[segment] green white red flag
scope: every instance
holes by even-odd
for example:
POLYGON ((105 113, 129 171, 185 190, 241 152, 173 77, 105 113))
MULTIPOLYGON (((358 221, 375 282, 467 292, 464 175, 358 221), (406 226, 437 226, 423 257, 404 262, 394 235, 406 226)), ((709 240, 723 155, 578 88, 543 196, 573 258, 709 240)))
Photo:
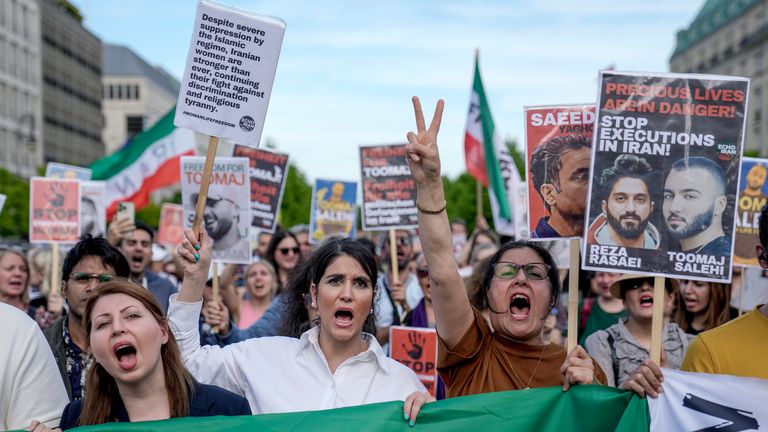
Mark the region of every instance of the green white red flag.
POLYGON ((137 210, 147 205, 152 191, 177 183, 180 179, 179 161, 181 156, 194 155, 195 137, 192 131, 174 126, 173 122, 175 107, 149 129, 136 136, 124 147, 111 155, 96 161, 91 166, 93 179, 106 181, 107 213, 108 220, 113 217, 118 202, 127 201, 133 202, 137 210))

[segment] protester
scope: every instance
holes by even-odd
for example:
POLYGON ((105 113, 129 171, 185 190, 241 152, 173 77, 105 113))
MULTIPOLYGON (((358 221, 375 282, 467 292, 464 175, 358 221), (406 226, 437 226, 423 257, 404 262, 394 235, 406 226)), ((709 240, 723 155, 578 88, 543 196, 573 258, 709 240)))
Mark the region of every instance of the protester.
POLYGON ((167 311, 169 296, 178 291, 170 281, 159 276, 148 269, 151 263, 152 246, 154 237, 154 230, 148 225, 137 220, 132 226, 127 219, 117 219, 109 226, 109 234, 110 242, 122 251, 130 266, 130 280, 147 288, 159 301, 164 311, 167 311))
POLYGON ((68 306, 68 312, 62 317, 56 320, 44 333, 54 355, 70 401, 81 399, 86 379, 86 372, 92 361, 92 356, 86 350, 86 330, 83 324, 83 316, 86 299, 90 292, 101 283, 110 281, 118 277, 127 278, 129 274, 129 265, 122 253, 102 238, 94 238, 87 236, 77 243, 67 254, 63 262, 61 292, 68 306))
MULTIPOLYGON (((407 314, 403 321, 403 326, 423 328, 435 328, 435 322, 434 311, 431 300, 429 271, 423 253, 416 258, 416 274, 424 296, 417 306, 407 314)), ((435 395, 437 400, 445 399, 445 384, 439 376, 435 395)))
MULTIPOLYGON (((768 379, 768 346, 765 342, 768 335, 768 305, 764 304, 756 307, 751 311, 719 327, 699 334, 693 342, 683 362, 682 369, 688 371, 754 377, 768 379)), ((756 246, 756 253, 760 266, 764 269, 768 269, 768 205, 761 210, 759 222, 759 238, 760 244, 756 246)))
POLYGON ((678 297, 678 303, 674 317, 676 322, 683 330, 692 335, 697 335, 704 331, 712 329, 721 325, 738 316, 738 310, 729 306, 731 294, 731 284, 726 284, 702 281, 682 280, 678 297))
POLYGON ((383 236, 380 259, 383 267, 386 271, 380 273, 377 282, 377 295, 375 299, 377 314, 376 324, 378 341, 383 345, 387 343, 389 336, 389 327, 393 325, 399 325, 407 312, 417 306, 423 295, 417 279, 408 269, 408 264, 414 259, 413 244, 415 232, 411 230, 399 229, 395 231, 396 241, 396 264, 398 268, 398 280, 394 279, 393 265, 391 257, 390 241, 388 233, 383 236))
POLYGON ((180 355, 179 348, 157 299, 141 286, 124 280, 117 280, 102 284, 91 293, 86 302, 84 310, 86 339, 95 361, 88 374, 84 398, 70 403, 63 411, 60 427, 65 430, 78 426, 101 424, 114 421, 125 422, 156 420, 187 416, 244 415, 251 414, 246 399, 216 387, 197 383, 184 366, 180 355))
POLYGON ((278 227, 273 235, 266 252, 266 254, 263 258, 273 265, 278 274, 278 292, 282 292, 288 285, 290 277, 294 269, 302 260, 301 250, 297 239, 295 235, 278 227))
POLYGON ((307 258, 311 254, 312 250, 312 246, 309 241, 309 225, 304 224, 292 226, 289 230, 296 238, 299 243, 301 249, 301 253, 302 257, 307 258))
POLYGON ((51 324, 61 314, 63 299, 57 294, 52 296, 50 305, 45 297, 34 303, 29 303, 29 272, 26 257, 22 252, 9 249, 0 251, 0 302, 8 304, 24 311, 37 322, 41 329, 48 328, 51 324))
MULTIPOLYGON (((222 386, 247 397, 254 413, 288 412, 323 409, 394 400, 405 400, 404 417, 413 421, 427 398, 424 387, 410 369, 386 357, 373 336, 363 332, 363 326, 372 327, 376 273, 375 258, 360 244, 350 239, 328 241, 312 255, 299 274, 310 280, 311 304, 319 310, 320 324, 305 332, 300 339, 284 337, 252 339, 222 348, 214 346, 200 347, 196 319, 199 314, 203 284, 210 264, 211 245, 203 231, 198 238, 188 229, 186 238, 178 248, 179 254, 186 258, 184 282, 180 293, 172 298, 169 316, 187 366, 198 380, 222 386)), ((299 306, 305 305, 303 296, 298 299, 299 306)))
POLYGON ((627 314, 622 299, 613 296, 610 288, 613 282, 622 276, 621 274, 598 271, 593 273, 589 272, 591 277, 590 282, 591 292, 597 297, 584 298, 579 307, 580 314, 579 319, 580 326, 579 343, 584 346, 587 337, 600 330, 604 330, 618 322, 620 318, 626 317, 627 314))
MULTIPOLYGON (((616 280, 609 286, 612 295, 623 300, 627 310, 627 316, 605 330, 598 331, 587 338, 585 344, 587 351, 598 362, 605 372, 610 385, 634 390, 634 383, 624 383, 650 356, 651 347, 653 306, 655 300, 653 291, 654 285, 653 277, 627 274, 616 280)), ((663 346, 669 367, 679 369, 690 341, 691 337, 673 322, 666 321, 663 328, 663 346)), ((678 280, 666 278, 665 283, 666 297, 658 300, 667 304, 672 302, 679 285, 678 280)))
POLYGON ((0 430, 13 430, 25 428, 35 420, 42 422, 49 426, 57 426, 62 410, 68 401, 66 392, 58 373, 56 365, 50 350, 37 324, 18 308, 7 304, 0 303, 0 321, 3 325, 3 329, 0 333, 0 430))
POLYGON ((267 255, 267 251, 271 242, 273 235, 272 233, 265 231, 261 231, 258 233, 257 248, 254 252, 254 260, 265 259, 267 255))
MULTIPOLYGON (((487 228, 476 228, 465 245, 465 247, 459 262, 462 267, 473 266, 471 261, 474 254, 476 254, 478 249, 488 246, 485 245, 498 246, 499 244, 499 238, 494 232, 487 228)), ((485 221, 484 224, 488 225, 485 221)))
POLYGON ((550 216, 541 218, 531 233, 531 238, 545 238, 579 236, 583 233, 586 198, 588 190, 591 155, 591 138, 581 134, 576 136, 559 136, 541 144, 533 151, 530 163, 530 174, 532 182, 550 216))
POLYGON ((36 247, 31 249, 27 252, 27 256, 29 276, 29 300, 31 304, 36 301, 44 301, 51 291, 51 278, 52 250, 36 247))
POLYGON ((257 321, 261 317, 272 302, 277 292, 277 276, 273 267, 266 261, 260 261, 250 265, 246 268, 245 275, 247 291, 247 298, 242 302, 240 318, 237 325, 241 328, 247 328, 257 321))
POLYGON ((575 384, 605 383, 605 375, 579 345, 569 355, 561 346, 542 343, 543 321, 551 310, 560 289, 557 268, 549 253, 537 244, 529 242, 511 242, 504 244, 492 258, 484 273, 484 290, 491 313, 493 333, 478 310, 472 309, 456 263, 452 256, 453 249, 440 170, 440 161, 436 141, 444 104, 440 100, 430 127, 426 129, 419 99, 414 97, 413 102, 416 115, 417 133, 408 132, 407 159, 417 187, 418 199, 417 204, 419 230, 430 275, 430 289, 435 315, 439 347, 438 370, 445 381, 449 397, 497 391, 537 387, 562 386, 564 391, 575 384))

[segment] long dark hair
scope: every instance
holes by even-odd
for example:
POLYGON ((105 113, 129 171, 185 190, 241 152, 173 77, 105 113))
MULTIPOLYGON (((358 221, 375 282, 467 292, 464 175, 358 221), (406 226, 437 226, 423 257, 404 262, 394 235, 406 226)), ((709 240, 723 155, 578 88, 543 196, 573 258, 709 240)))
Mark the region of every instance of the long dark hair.
MULTIPOLYGON (((123 279, 101 284, 88 296, 84 310, 83 321, 86 332, 86 349, 90 349, 90 341, 92 321, 91 315, 98 300, 106 295, 115 294, 124 294, 136 299, 148 310, 158 323, 168 334, 168 341, 162 345, 160 353, 168 398, 171 418, 189 416, 189 395, 194 389, 193 378, 184 365, 179 348, 158 301, 150 291, 141 286, 123 279)), ((115 411, 119 394, 116 381, 99 362, 94 362, 87 376, 83 406, 78 425, 86 425, 101 424, 113 421, 117 415, 115 411)))
MULTIPOLYGON (((265 258, 275 269, 277 274, 278 292, 282 292, 287 288, 281 285, 280 274, 281 270, 276 262, 275 257, 279 243, 286 238, 289 237, 296 241, 297 246, 301 245, 294 234, 288 231, 284 230, 278 226, 274 233, 267 249, 265 258)), ((300 268, 304 258, 299 250, 298 256, 299 258, 297 265, 293 270, 294 274, 298 268, 300 268)), ((292 275, 287 275, 289 280, 292 275)), ((288 283, 290 286, 290 281, 288 283)))
POLYGON ((504 243, 491 258, 483 273, 483 278, 482 291, 484 294, 484 306, 488 308, 488 297, 487 293, 490 287, 492 279, 494 275, 494 268, 506 251, 514 249, 527 248, 531 249, 541 257, 542 261, 550 267, 548 273, 547 277, 550 283, 550 290, 551 296, 549 308, 551 311, 557 301, 561 288, 557 265, 551 255, 545 248, 534 242, 521 240, 504 243))
MULTIPOLYGON (((311 283, 318 285, 327 268, 340 256, 348 256, 356 260, 370 279, 373 287, 372 308, 375 303, 377 275, 378 275, 375 256, 361 243, 349 238, 337 239, 328 240, 310 256, 309 260, 299 265, 296 270, 283 297, 285 313, 279 334, 284 336, 298 337, 312 326, 309 320, 308 308, 310 303, 309 296, 311 283)), ((373 313, 369 314, 364 323, 362 331, 368 333, 375 334, 375 309, 373 313)))

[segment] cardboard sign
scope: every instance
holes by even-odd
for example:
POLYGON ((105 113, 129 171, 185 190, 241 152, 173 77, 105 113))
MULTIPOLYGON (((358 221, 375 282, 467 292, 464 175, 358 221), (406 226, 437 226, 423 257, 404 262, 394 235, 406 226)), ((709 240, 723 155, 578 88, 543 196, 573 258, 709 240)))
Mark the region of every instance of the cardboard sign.
POLYGON ((360 153, 363 205, 362 210, 363 230, 383 230, 393 228, 411 228, 417 226, 416 187, 405 158, 405 144, 369 146, 360 146, 360 153))
POLYGON ((437 384, 437 332, 433 329, 398 326, 390 326, 390 340, 391 358, 403 364, 413 370, 432 396, 435 396, 437 384))
POLYGON ((80 219, 79 230, 80 236, 89 235, 93 237, 105 237, 107 232, 106 229, 106 186, 105 182, 97 181, 82 181, 80 184, 80 219))
POLYGON ((174 125, 213 136, 227 138, 235 142, 255 146, 259 145, 286 24, 278 18, 263 16, 202 0, 197 5, 196 19, 178 99, 174 125))
POLYGON ((30 182, 30 242, 36 244, 58 244, 75 243, 79 240, 78 235, 79 214, 80 208, 80 189, 78 180, 66 179, 53 179, 33 177, 30 182))
POLYGON ((55 178, 74 179, 86 181, 91 179, 92 175, 92 170, 87 168, 53 162, 49 162, 46 167, 45 177, 50 178, 55 178))
POLYGON ((249 170, 251 194, 250 200, 251 206, 251 227, 256 230, 274 233, 276 226, 278 213, 281 205, 289 168, 289 155, 240 145, 235 145, 233 153, 234 157, 246 157, 249 161, 249 170))
MULTIPOLYGON (((248 160, 244 158, 222 158, 217 158, 213 166, 211 179, 203 216, 204 228, 213 241, 213 260, 229 263, 247 263, 251 262, 250 237, 250 184, 248 160)), ((185 227, 192 227, 205 160, 204 157, 181 157, 180 167, 182 199, 185 217, 185 227)))
POLYGON ((310 243, 318 243, 330 236, 354 237, 357 224, 357 208, 356 204, 357 188, 357 183, 334 180, 316 179, 313 189, 310 219, 310 243))
POLYGON ((160 223, 156 242, 162 245, 174 247, 181 243, 184 238, 184 213, 182 205, 167 203, 162 203, 161 210, 160 223))
POLYGON ((743 158, 742 161, 735 229, 734 264, 741 266, 760 267, 756 255, 755 246, 759 244, 759 222, 761 209, 768 203, 768 185, 766 185, 766 178, 768 174, 768 159, 743 158))
POLYGON ((587 224, 582 254, 583 268, 721 282, 731 281, 734 224, 740 161, 743 143, 749 80, 745 78, 686 74, 636 74, 602 71, 600 83, 599 102, 592 152, 592 179, 590 183, 587 224))
POLYGON ((592 135, 595 116, 595 105, 563 105, 561 106, 531 107, 525 108, 526 129, 526 175, 528 190, 528 224, 531 239, 575 238, 582 237, 590 174, 592 135))

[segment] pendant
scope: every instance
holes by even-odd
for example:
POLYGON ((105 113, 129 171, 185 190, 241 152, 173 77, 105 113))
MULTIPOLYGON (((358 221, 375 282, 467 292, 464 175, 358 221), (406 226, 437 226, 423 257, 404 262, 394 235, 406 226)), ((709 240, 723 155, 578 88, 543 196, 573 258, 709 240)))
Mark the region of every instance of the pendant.
POLYGON ((531 387, 526 387, 522 390, 529 390, 530 388, 531 387))

